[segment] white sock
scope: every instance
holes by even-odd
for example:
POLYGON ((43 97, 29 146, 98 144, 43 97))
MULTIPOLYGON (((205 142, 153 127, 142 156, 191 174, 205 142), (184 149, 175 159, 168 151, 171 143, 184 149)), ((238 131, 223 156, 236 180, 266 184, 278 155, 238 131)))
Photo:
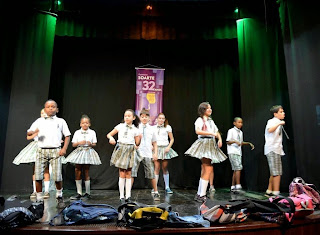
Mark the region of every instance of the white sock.
POLYGON ((126 178, 126 198, 127 200, 130 196, 131 198, 131 185, 132 184, 131 180, 132 182, 131 178, 126 178))
POLYGON ((81 195, 82 195, 82 180, 75 180, 76 184, 77 193, 81 195))
POLYGON ((231 190, 235 189, 237 187, 233 185, 231 186, 231 190))
POLYGON ((158 186, 159 175, 155 175, 156 183, 158 186))
POLYGON ((118 181, 119 187, 120 199, 123 198, 124 198, 124 194, 125 182, 126 178, 123 178, 119 177, 119 183, 118 181))
POLYGON ((165 184, 165 189, 170 188, 169 185, 169 173, 167 174, 163 174, 163 176, 165 184))
POLYGON ((57 189, 56 190, 56 198, 61 197, 62 197, 63 193, 62 192, 63 188, 59 189, 61 190, 57 189))
POLYGON ((49 192, 50 181, 44 181, 45 192, 49 192))
POLYGON ((271 190, 267 189, 266 192, 267 194, 271 194, 273 192, 271 190))
POLYGON ((36 192, 36 181, 33 181, 33 192, 36 192))
POLYGON ((43 196, 42 192, 38 192, 40 193, 36 192, 36 200, 39 201, 43 201, 43 196))
POLYGON ((206 195, 207 185, 208 187, 209 181, 207 180, 203 180, 202 178, 201 187, 201 194, 199 196, 201 197, 206 195))
POLYGON ((237 189, 242 189, 242 188, 241 184, 238 184, 234 187, 237 189))
POLYGON ((90 180, 86 180, 88 181, 85 181, 85 185, 86 193, 90 195, 90 180))
POLYGON ((202 180, 200 177, 198 188, 197 194, 200 195, 201 193, 201 187, 202 183, 201 185, 202 181, 202 180))
POLYGON ((275 195, 279 195, 280 193, 280 191, 272 191, 272 194, 275 195))

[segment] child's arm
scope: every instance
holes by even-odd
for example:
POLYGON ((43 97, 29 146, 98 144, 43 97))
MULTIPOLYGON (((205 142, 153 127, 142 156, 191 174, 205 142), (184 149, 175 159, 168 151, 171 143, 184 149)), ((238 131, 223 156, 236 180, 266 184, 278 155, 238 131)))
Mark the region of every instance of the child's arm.
POLYGON ((250 145, 251 146, 251 150, 253 150, 255 148, 253 144, 250 142, 242 142, 241 145, 250 145))
POLYGON ((139 135, 134 137, 135 139, 135 143, 136 147, 135 145, 136 149, 140 144, 142 136, 142 134, 139 135))
MULTIPOLYGON (((76 146, 88 144, 88 142, 91 143, 91 142, 83 140, 84 141, 81 141, 73 143, 72 144, 73 147, 78 147, 76 146)), ((89 145, 90 147, 90 144, 89 145)))
POLYGON ((227 144, 230 145, 234 143, 235 143, 240 146, 242 144, 238 141, 234 140, 231 140, 227 141, 227 144))
POLYGON ((196 132, 197 135, 210 136, 218 137, 217 136, 217 134, 212 132, 204 131, 198 128, 197 128, 195 132, 196 132))
POLYGON ((285 122, 284 121, 280 121, 279 123, 273 126, 268 128, 267 131, 270 133, 274 132, 280 125, 285 125, 285 122))
POLYGON ((66 136, 64 141, 64 145, 62 149, 60 150, 59 154, 60 156, 64 156, 66 153, 70 140, 70 136, 66 136))
POLYGON ((218 147, 221 148, 222 146, 222 140, 221 135, 218 131, 216 134, 218 139, 218 147))
POLYGON ((37 128, 35 131, 31 131, 27 132, 27 138, 26 136, 27 140, 32 140, 34 138, 38 135, 39 131, 37 128))
POLYGON ((169 144, 165 150, 165 153, 169 152, 169 151, 172 146, 174 142, 173 132, 172 134, 172 132, 168 132, 168 135, 170 140, 169 144))
POLYGON ((153 149, 153 159, 154 161, 158 160, 158 156, 157 143, 155 140, 153 143, 152 141, 153 149))
POLYGON ((117 131, 119 130, 113 129, 112 131, 108 133, 106 137, 109 139, 109 143, 113 145, 117 144, 116 143, 116 140, 112 137, 119 132, 117 131))

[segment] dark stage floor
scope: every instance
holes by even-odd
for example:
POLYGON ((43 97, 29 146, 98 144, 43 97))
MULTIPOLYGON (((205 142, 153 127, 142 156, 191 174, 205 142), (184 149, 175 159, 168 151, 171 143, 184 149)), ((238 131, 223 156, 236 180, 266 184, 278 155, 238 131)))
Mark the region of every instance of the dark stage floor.
MULTIPOLYGON (((117 233, 131 233, 136 231, 131 229, 122 227, 117 227, 115 223, 103 224, 68 226, 51 226, 47 223, 60 211, 56 208, 55 191, 50 191, 51 197, 43 202, 45 207, 43 217, 39 222, 14 231, 18 233, 38 233, 51 232, 74 233, 88 233, 92 232, 116 234, 117 233)), ((174 189, 174 194, 165 194, 163 190, 160 190, 161 197, 159 202, 155 202, 152 197, 149 189, 134 189, 132 192, 132 200, 146 204, 153 205, 165 202, 169 203, 172 207, 173 211, 178 212, 180 216, 194 215, 199 214, 199 207, 201 203, 196 202, 193 200, 196 190, 190 190, 174 189)), ((244 229, 246 234, 252 232, 256 233, 259 230, 264 228, 266 231, 275 231, 280 226, 276 224, 260 221, 253 221, 249 219, 247 221, 237 224, 218 224, 213 227, 208 228, 186 229, 163 229, 153 230, 153 233, 175 233, 196 232, 213 233, 211 232, 228 233, 239 232, 244 229)), ((116 190, 91 190, 92 198, 84 201, 90 204, 108 204, 113 206, 117 209, 119 205, 119 192, 116 190)), ((242 194, 234 194, 229 192, 229 189, 217 189, 216 193, 207 196, 213 200, 224 200, 250 198, 259 199, 266 199, 263 193, 246 191, 242 194)), ((320 224, 320 211, 316 211, 311 217, 307 219, 308 223, 312 224, 312 231, 317 225, 318 232, 320 224)), ((72 190, 64 190, 64 198, 67 206, 70 202, 69 197, 76 193, 72 190)), ((29 194, 18 194, 19 198, 29 200, 29 194)), ((297 221, 298 225, 302 226, 306 221, 297 221)), ((3 196, 6 198, 12 195, 7 194, 3 196)), ((295 235, 300 233, 291 233, 295 235)))

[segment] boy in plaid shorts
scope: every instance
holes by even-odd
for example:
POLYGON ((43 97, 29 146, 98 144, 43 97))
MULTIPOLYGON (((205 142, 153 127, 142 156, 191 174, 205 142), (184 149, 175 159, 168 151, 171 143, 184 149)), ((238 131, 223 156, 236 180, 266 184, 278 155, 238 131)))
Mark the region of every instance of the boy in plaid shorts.
MULTIPOLYGON (((139 129, 142 134, 141 142, 139 147, 137 150, 137 156, 135 157, 135 161, 132 170, 131 176, 133 177, 137 177, 137 175, 140 163, 142 162, 144 166, 145 178, 150 179, 153 188, 152 192, 153 198, 156 202, 160 200, 160 194, 158 193, 157 184, 155 177, 154 170, 154 163, 153 161, 158 159, 157 156, 158 151, 157 148, 157 143, 156 134, 153 127, 148 124, 150 117, 149 110, 143 108, 140 113, 140 122, 139 129)), ((133 184, 134 179, 132 177, 132 184, 133 184)))
POLYGON ((281 105, 276 105, 271 107, 270 111, 274 118, 268 120, 265 130, 265 139, 264 154, 266 155, 268 162, 270 173, 268 188, 266 192, 265 196, 270 197, 277 197, 280 193, 280 183, 282 172, 282 167, 281 156, 285 154, 283 150, 282 139, 282 129, 285 124, 283 120, 285 116, 285 113, 281 105))
POLYGON ((240 181, 241 170, 243 169, 242 162, 242 153, 241 146, 244 145, 250 145, 252 150, 254 149, 254 145, 252 143, 248 142, 243 142, 243 133, 241 129, 243 125, 243 120, 239 117, 235 117, 233 123, 234 127, 228 130, 227 139, 226 138, 227 144, 227 149, 228 155, 231 165, 233 171, 232 182, 231 190, 230 191, 235 193, 241 191, 242 187, 240 181))
POLYGON ((65 120, 61 118, 56 117, 56 114, 58 111, 57 103, 53 100, 49 100, 45 103, 44 107, 47 117, 42 117, 37 119, 31 126, 27 133, 29 136, 38 133, 38 146, 39 148, 36 156, 35 169, 36 191, 37 191, 36 195, 37 201, 43 201, 42 190, 42 182, 45 168, 49 163, 52 167, 52 175, 55 182, 57 191, 56 194, 56 198, 58 203, 58 207, 63 207, 64 205, 62 195, 62 161, 61 157, 65 155, 70 139, 71 134, 69 130, 68 126, 65 120), (65 136, 64 142, 64 146, 61 148, 62 135, 65 136))

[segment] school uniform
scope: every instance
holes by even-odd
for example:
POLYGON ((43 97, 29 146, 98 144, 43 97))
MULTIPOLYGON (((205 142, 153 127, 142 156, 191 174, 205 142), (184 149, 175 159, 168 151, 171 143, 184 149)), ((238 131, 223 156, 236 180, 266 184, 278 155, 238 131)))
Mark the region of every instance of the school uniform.
POLYGON ((140 123, 139 128, 140 133, 142 133, 142 137, 140 145, 136 152, 136 156, 131 175, 133 177, 137 177, 137 175, 140 163, 142 162, 144 166, 145 176, 145 178, 152 179, 156 178, 155 177, 154 170, 154 164, 152 155, 153 155, 152 149, 153 147, 152 143, 157 141, 156 135, 154 131, 154 128, 148 124, 141 124, 140 123))
MULTIPOLYGON (((233 171, 240 170, 244 169, 243 168, 242 163, 242 152, 241 145, 239 146, 238 144, 234 143, 230 145, 228 143, 227 147, 227 151, 228 155, 231 165, 233 171)), ((228 130, 227 137, 226 141, 237 141, 240 143, 244 142, 243 141, 243 133, 241 130, 234 126, 234 127, 228 130)))
MULTIPOLYGON (((76 149, 70 153, 68 157, 66 159, 66 163, 69 162, 73 164, 79 164, 96 165, 100 165, 101 161, 97 152, 91 147, 87 145, 78 145, 76 149)), ((95 131, 89 128, 86 130, 81 129, 76 131, 72 139, 72 143, 77 143, 81 141, 88 141, 92 143, 93 144, 97 143, 97 139, 95 131)))
POLYGON ((35 163, 36 159, 37 152, 38 148, 38 137, 36 136, 27 146, 20 151, 18 155, 14 158, 13 163, 13 164, 18 165, 25 163, 26 164, 35 163))
POLYGON ((168 135, 170 133, 172 133, 172 129, 170 125, 167 125, 166 127, 163 125, 157 125, 153 127, 156 134, 158 151, 158 159, 161 160, 166 160, 174 158, 178 156, 178 155, 171 147, 169 151, 170 152, 165 153, 165 149, 167 148, 169 144, 168 135))
POLYGON ((135 155, 135 137, 139 135, 139 130, 133 125, 128 125, 125 123, 119 123, 115 128, 118 132, 118 140, 111 157, 110 163, 111 167, 113 165, 118 168, 124 169, 128 169, 133 167, 135 155))
POLYGON ((35 180, 43 180, 44 171, 49 162, 52 167, 52 177, 54 181, 62 181, 62 157, 58 155, 61 149, 61 144, 62 136, 66 137, 71 135, 67 124, 65 120, 56 116, 50 117, 44 117, 38 118, 31 126, 29 130, 32 131, 39 130, 38 137, 38 149, 36 157, 35 166, 35 180))
POLYGON ((268 130, 269 128, 278 124, 282 121, 281 120, 275 117, 273 118, 268 120, 265 130, 265 137, 264 154, 266 155, 268 162, 270 173, 271 176, 275 176, 282 175, 282 165, 281 156, 285 155, 284 150, 283 152, 282 137, 282 132, 281 125, 278 126, 274 132, 269 133, 268 130))
MULTIPOLYGON (((215 137, 212 136, 198 135, 198 138, 192 145, 185 153, 185 155, 197 158, 201 160, 202 158, 206 158, 211 160, 211 163, 219 163, 227 159, 227 157, 217 145, 215 137)), ((195 130, 199 129, 201 130, 206 126, 208 132, 211 132, 218 133, 218 129, 214 122, 211 118, 205 121, 200 117, 195 121, 195 130)))

